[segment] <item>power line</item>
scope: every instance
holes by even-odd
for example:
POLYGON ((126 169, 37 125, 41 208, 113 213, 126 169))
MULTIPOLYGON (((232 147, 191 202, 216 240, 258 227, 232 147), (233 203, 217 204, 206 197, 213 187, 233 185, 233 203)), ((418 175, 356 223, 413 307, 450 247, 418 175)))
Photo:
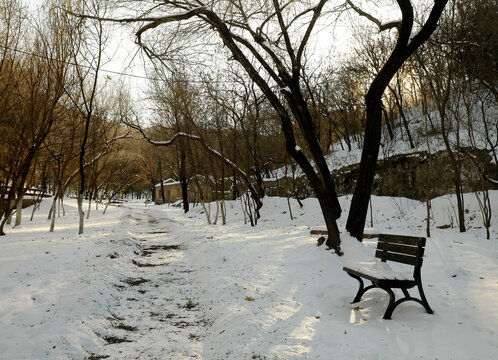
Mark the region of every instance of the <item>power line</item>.
MULTIPOLYGON (((79 66, 91 70, 96 70, 92 67, 87 65, 79 64, 49 57, 44 55, 38 54, 33 53, 25 50, 11 48, 0 44, 0 47, 6 50, 15 52, 23 54, 34 57, 57 62, 68 65, 75 66, 79 66)), ((103 69, 100 69, 99 71, 110 74, 119 75, 136 78, 148 80, 154 80, 144 76, 115 71, 103 69)), ((155 80, 160 80, 159 78, 155 80)))
MULTIPOLYGON (((174 79, 176 80, 168 79, 156 78, 139 75, 116 71, 101 68, 99 71, 105 73, 122 76, 140 79, 144 80, 148 80, 165 82, 188 83, 199 83, 203 84, 206 81, 198 80, 190 80, 174 79)), ((39 54, 37 54, 24 50, 11 48, 0 44, 0 47, 6 50, 19 53, 30 56, 47 60, 52 61, 58 62, 62 64, 73 66, 77 66, 91 70, 95 70, 92 66, 80 64, 73 62, 66 61, 54 58, 39 54)), ((209 82, 214 83, 230 83, 229 81, 209 80, 209 82)))

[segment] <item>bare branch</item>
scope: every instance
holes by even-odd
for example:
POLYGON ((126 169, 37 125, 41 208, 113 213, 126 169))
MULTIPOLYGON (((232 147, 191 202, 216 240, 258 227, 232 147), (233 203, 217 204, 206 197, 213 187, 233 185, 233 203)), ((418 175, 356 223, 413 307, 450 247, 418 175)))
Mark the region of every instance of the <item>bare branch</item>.
POLYGON ((297 68, 301 68, 301 59, 310 36, 315 24, 318 19, 325 4, 328 0, 321 0, 313 10, 313 15, 311 20, 307 28, 304 36, 299 47, 296 59, 297 64, 297 68))
POLYGON ((293 69, 296 65, 296 59, 292 45, 290 39, 287 28, 284 22, 282 15, 282 11, 279 5, 278 0, 273 0, 273 2, 278 21, 279 24, 283 35, 286 46, 291 62, 293 69))
POLYGON ((360 8, 352 3, 350 0, 346 0, 346 3, 359 15, 364 17, 376 24, 379 29, 379 32, 394 28, 399 28, 401 24, 401 20, 396 20, 390 21, 386 23, 383 23, 372 15, 364 11, 360 8))
POLYGON ((250 181, 249 176, 233 162, 225 157, 216 150, 210 147, 201 137, 196 135, 179 132, 173 135, 169 140, 163 141, 156 141, 151 139, 138 124, 128 123, 127 125, 141 133, 145 140, 151 144, 157 146, 170 146, 174 144, 178 139, 183 138, 191 140, 196 141, 209 153, 224 162, 228 166, 237 172, 241 177, 251 193, 253 198, 256 202, 258 211, 262 207, 262 203, 258 194, 256 190, 250 181))
POLYGON ((155 20, 149 20, 135 19, 135 22, 140 21, 149 21, 150 23, 142 27, 137 31, 136 35, 139 40, 142 34, 146 31, 155 28, 160 25, 165 23, 186 20, 198 15, 202 14, 208 7, 203 6, 199 7, 181 13, 168 15, 163 17, 151 18, 155 20))
POLYGON ((181 13, 164 16, 154 17, 141 17, 121 18, 117 18, 101 17, 96 15, 92 15, 77 13, 67 9, 61 9, 71 15, 79 18, 86 19, 96 20, 100 21, 118 23, 131 23, 146 22, 150 22, 151 27, 144 30, 147 30, 156 27, 162 23, 185 20, 197 15, 207 8, 204 6, 202 7, 198 7, 181 13), (152 24, 157 24, 153 27, 152 24))
POLYGON ((485 174, 483 174, 483 178, 487 181, 493 184, 498 185, 498 180, 495 180, 490 178, 485 174))
MULTIPOLYGON (((239 43, 245 46, 253 55, 265 69, 276 83, 281 87, 285 86, 281 79, 251 44, 248 40, 245 39, 234 34, 232 34, 232 38, 239 43)), ((273 61, 277 63, 277 67, 280 73, 285 72, 284 66, 273 51, 266 45, 264 41, 261 36, 262 41, 258 42, 263 49, 272 57, 273 61)))
POLYGON ((420 30, 410 38, 408 46, 412 52, 413 52, 425 42, 431 35, 435 30, 437 26, 439 20, 448 0, 435 0, 434 4, 428 17, 426 21, 420 30))

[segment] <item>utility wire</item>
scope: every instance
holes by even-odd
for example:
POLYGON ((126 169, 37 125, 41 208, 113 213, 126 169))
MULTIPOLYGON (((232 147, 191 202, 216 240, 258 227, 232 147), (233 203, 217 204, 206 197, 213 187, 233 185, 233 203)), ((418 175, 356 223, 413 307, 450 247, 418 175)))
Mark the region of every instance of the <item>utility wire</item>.
MULTIPOLYGON (((116 75, 123 76, 140 79, 147 80, 166 82, 189 83, 197 83, 204 84, 206 81, 198 80, 188 80, 174 79, 176 80, 169 79, 155 78, 139 75, 116 71, 103 69, 102 68, 98 71, 105 73, 116 75)), ((95 70, 92 66, 80 64, 53 58, 44 55, 38 54, 23 50, 11 48, 0 44, 0 47, 6 50, 19 53, 30 56, 46 60, 53 61, 68 65, 82 67, 91 70, 95 70)), ((209 80, 209 82, 214 83, 230 83, 229 81, 209 80)))

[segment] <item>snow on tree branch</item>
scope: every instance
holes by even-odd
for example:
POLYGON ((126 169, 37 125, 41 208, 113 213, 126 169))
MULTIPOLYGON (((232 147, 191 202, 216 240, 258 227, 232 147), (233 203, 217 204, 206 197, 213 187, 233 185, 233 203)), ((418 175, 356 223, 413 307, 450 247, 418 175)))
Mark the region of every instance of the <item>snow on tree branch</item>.
POLYGON ((92 15, 77 13, 73 11, 66 9, 61 9, 71 15, 79 18, 86 19, 117 23, 128 23, 147 22, 151 23, 141 28, 146 27, 150 25, 146 30, 154 28, 163 23, 177 21, 185 20, 190 18, 201 13, 202 11, 208 8, 205 6, 201 6, 189 10, 184 12, 164 16, 152 17, 141 17, 121 18, 117 18, 101 17, 96 15, 92 15), (152 24, 157 24, 153 27, 152 24))
POLYGON ((483 178, 489 182, 493 184, 498 185, 498 180, 495 180, 490 178, 485 174, 483 174, 483 178))

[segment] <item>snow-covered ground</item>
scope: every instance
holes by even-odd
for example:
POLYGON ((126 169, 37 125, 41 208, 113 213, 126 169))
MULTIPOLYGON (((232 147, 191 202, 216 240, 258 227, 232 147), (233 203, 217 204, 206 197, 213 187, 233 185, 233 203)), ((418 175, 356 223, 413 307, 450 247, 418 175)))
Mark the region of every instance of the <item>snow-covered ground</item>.
MULTIPOLYGON (((129 202, 117 207, 110 207, 106 214, 93 210, 82 235, 77 235, 77 209, 73 200, 66 200, 67 216, 57 219, 55 233, 49 233, 46 218, 51 200, 45 200, 32 223, 27 210, 21 227, 5 229, 9 233, 0 240, 0 359, 269 359, 492 359, 498 350, 498 190, 491 193, 494 214, 490 240, 486 240, 474 194, 466 196, 468 232, 461 234, 455 228, 439 229, 435 226, 455 225, 455 201, 446 196, 433 201, 432 237, 428 240, 422 275, 426 296, 436 315, 428 315, 418 303, 406 302, 396 309, 391 320, 381 320, 389 297, 378 289, 367 292, 360 304, 349 304, 357 291, 357 282, 341 270, 350 249, 357 244, 344 240, 345 256, 341 258, 315 245, 309 229, 323 226, 317 202, 313 199, 305 200, 302 209, 292 200, 294 220, 290 219, 286 198, 265 198, 261 219, 257 227, 244 226, 240 202, 228 202, 228 225, 208 226, 200 205, 186 215, 178 208, 163 206, 146 206, 141 202, 129 202)), ((425 206, 418 202, 401 198, 373 197, 374 226, 379 232, 425 235, 425 206)), ((373 254, 376 240, 365 240, 367 253, 373 254)), ((344 196, 341 200, 346 213, 350 200, 344 196)), ((345 213, 339 224, 344 225, 345 213)))

